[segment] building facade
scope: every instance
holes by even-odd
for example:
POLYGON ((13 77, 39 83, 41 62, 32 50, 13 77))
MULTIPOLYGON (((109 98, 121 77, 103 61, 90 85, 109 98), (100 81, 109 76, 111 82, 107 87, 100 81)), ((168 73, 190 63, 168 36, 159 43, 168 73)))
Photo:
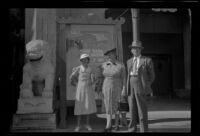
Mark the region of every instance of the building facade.
MULTIPOLYGON (((151 57, 154 61, 156 75, 156 79, 153 85, 154 91, 154 95, 168 95, 175 96, 177 92, 188 90, 188 94, 191 87, 191 82, 190 67, 191 63, 190 59, 191 53, 191 29, 190 14, 189 9, 179 9, 175 12, 170 12, 154 11, 151 9, 141 9, 139 17, 140 37, 144 47, 143 54, 151 57)), ((95 9, 91 8, 89 9, 37 9, 37 38, 41 39, 46 40, 50 43, 54 51, 57 49, 55 49, 57 39, 56 34, 57 30, 56 25, 56 19, 61 18, 67 18, 71 17, 74 18, 92 14, 96 15, 100 17, 105 18, 120 19, 116 17, 119 17, 124 11, 128 11, 120 17, 122 17, 126 20, 121 29, 122 31, 123 52, 124 64, 127 59, 131 57, 131 53, 128 47, 131 44, 133 36, 132 31, 132 25, 131 14, 130 10, 124 9, 95 9)), ((26 43, 31 40, 32 36, 32 26, 34 11, 34 9, 27 9, 26 12, 26 43)), ((56 63, 56 51, 52 57, 54 58, 54 63, 56 63)))
MULTIPOLYGON (((159 97, 163 96, 176 97, 184 97, 189 98, 191 89, 191 15, 189 9, 179 9, 175 12, 164 12, 160 11, 158 12, 151 9, 140 9, 139 22, 140 38, 144 47, 143 54, 152 58, 154 63, 155 73, 156 77, 154 82, 152 85, 153 91, 153 95, 159 97)), ((30 41, 33 37, 33 33, 35 30, 35 38, 45 40, 49 43, 52 49, 52 59, 56 68, 57 74, 64 73, 62 76, 57 78, 55 82, 59 85, 60 90, 58 95, 61 96, 65 95, 67 90, 66 83, 61 80, 66 78, 66 68, 60 67, 56 67, 61 64, 66 65, 64 61, 58 61, 58 52, 63 49, 58 48, 60 36, 61 32, 57 20, 61 19, 78 18, 89 16, 98 16, 98 18, 107 19, 112 18, 112 20, 118 20, 122 16, 126 22, 122 23, 120 28, 122 41, 122 59, 125 64, 127 60, 131 57, 131 53, 128 47, 132 42, 133 40, 131 13, 130 9, 96 9, 92 8, 86 9, 72 9, 66 9, 26 9, 25 38, 26 43, 30 41), (65 85, 65 87, 61 87, 65 85)), ((60 109, 61 109, 74 104, 68 104, 64 96, 58 104, 60 109)), ((65 123, 63 122, 66 115, 66 110, 60 111, 61 121, 60 125, 63 127, 65 123)), ((63 53, 62 55, 64 56, 67 54, 63 53)))

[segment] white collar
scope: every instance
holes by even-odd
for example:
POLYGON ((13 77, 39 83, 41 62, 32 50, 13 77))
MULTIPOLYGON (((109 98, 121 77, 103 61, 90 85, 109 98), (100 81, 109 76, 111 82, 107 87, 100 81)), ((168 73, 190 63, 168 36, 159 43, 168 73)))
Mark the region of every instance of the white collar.
POLYGON ((138 59, 140 59, 141 55, 141 54, 137 57, 134 56, 133 60, 138 59))
POLYGON ((87 70, 89 66, 86 68, 82 65, 81 64, 80 68, 82 72, 83 72, 87 70))

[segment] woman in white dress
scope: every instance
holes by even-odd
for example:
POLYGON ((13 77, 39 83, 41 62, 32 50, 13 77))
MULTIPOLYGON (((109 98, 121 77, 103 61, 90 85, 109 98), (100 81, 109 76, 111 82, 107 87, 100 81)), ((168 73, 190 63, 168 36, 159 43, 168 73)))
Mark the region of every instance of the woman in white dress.
POLYGON ((93 82, 93 76, 91 67, 88 66, 90 59, 88 54, 82 54, 80 58, 81 65, 77 67, 73 68, 73 71, 70 77, 72 85, 76 85, 77 89, 76 90, 75 107, 74 114, 77 115, 77 126, 75 129, 76 133, 77 132, 79 131, 81 127, 80 125, 81 119, 81 115, 87 115, 86 123, 85 127, 86 127, 88 131, 91 131, 92 129, 89 123, 90 114, 94 113, 97 111, 96 106, 95 97, 95 93, 92 86, 93 82), (75 82, 77 82, 77 86, 76 84, 75 82))

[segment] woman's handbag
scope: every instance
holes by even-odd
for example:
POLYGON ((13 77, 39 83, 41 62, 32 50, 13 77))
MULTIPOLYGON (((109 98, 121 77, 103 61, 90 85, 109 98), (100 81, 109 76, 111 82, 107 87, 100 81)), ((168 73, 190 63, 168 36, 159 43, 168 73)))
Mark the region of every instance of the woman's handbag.
POLYGON ((121 96, 120 101, 118 103, 118 107, 119 111, 123 111, 128 112, 129 111, 129 107, 128 100, 127 96, 121 96))
POLYGON ((76 86, 78 82, 78 77, 75 77, 75 76, 71 78, 70 81, 70 82, 72 86, 76 86))
POLYGON ((78 82, 79 74, 79 72, 80 68, 76 68, 72 70, 74 71, 73 72, 70 77, 70 83, 72 86, 76 86, 78 82))

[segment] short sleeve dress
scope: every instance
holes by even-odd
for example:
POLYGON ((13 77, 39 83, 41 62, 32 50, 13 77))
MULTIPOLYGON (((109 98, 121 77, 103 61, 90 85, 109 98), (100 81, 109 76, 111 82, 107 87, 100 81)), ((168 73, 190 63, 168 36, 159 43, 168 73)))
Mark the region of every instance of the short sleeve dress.
POLYGON ((104 77, 103 86, 102 88, 104 96, 104 100, 106 112, 108 114, 112 113, 113 114, 117 112, 118 108, 118 102, 120 99, 121 93, 123 86, 123 80, 125 77, 125 68, 123 64, 119 62, 117 62, 114 64, 110 62, 105 62, 104 64, 103 62, 102 69, 103 69, 102 73, 104 77))
POLYGON ((77 72, 79 72, 78 76, 78 80, 76 92, 75 103, 75 107, 74 114, 77 115, 83 115, 95 113, 97 111, 96 106, 95 97, 95 93, 92 86, 91 75, 92 77, 92 69, 89 67, 85 69, 83 66, 79 66, 79 68, 77 68, 77 72))

